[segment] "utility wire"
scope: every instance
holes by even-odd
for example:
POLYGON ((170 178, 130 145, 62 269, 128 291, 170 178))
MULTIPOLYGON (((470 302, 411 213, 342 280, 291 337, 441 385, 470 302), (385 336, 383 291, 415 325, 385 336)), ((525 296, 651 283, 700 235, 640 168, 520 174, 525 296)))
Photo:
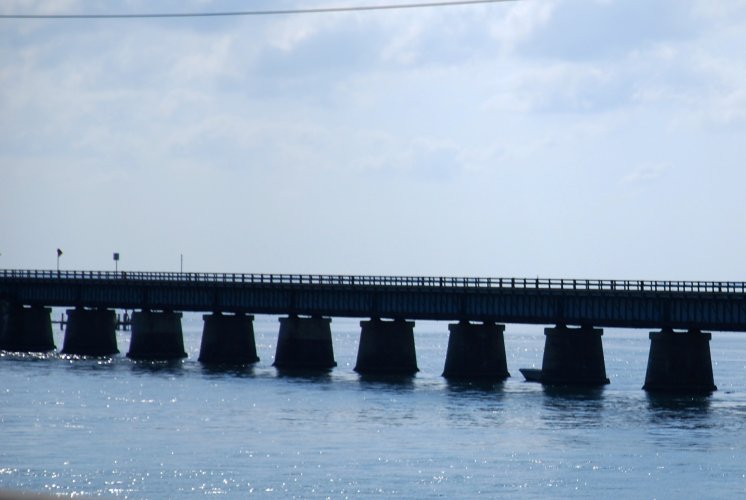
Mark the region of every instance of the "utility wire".
POLYGON ((512 2, 519 0, 452 0, 450 1, 392 4, 318 8, 275 10, 263 10, 216 12, 166 13, 114 14, 0 14, 0 19, 121 19, 144 18, 177 18, 210 17, 253 16, 270 16, 304 14, 313 14, 347 12, 391 10, 482 4, 512 2))

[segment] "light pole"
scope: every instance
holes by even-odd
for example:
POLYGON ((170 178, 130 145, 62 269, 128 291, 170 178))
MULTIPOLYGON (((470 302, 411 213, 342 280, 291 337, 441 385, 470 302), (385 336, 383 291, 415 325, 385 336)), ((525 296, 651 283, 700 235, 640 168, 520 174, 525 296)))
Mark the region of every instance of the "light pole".
POLYGON ((180 272, 183 273, 183 254, 180 254, 180 272))
POLYGON ((115 263, 115 273, 119 272, 118 271, 118 263, 120 256, 121 255, 117 252, 116 252, 114 253, 113 254, 113 259, 115 263))
POLYGON ((59 248, 57 248, 57 271, 59 274, 60 266, 59 268, 60 257, 61 257, 63 253, 61 249, 59 248))

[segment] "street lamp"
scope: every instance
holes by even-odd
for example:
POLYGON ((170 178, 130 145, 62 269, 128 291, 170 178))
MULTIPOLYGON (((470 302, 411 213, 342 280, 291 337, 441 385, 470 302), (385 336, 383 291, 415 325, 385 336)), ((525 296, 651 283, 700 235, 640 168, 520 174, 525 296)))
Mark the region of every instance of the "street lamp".
POLYGON ((56 251, 57 253, 57 271, 59 274, 59 265, 60 257, 61 257, 63 253, 61 249, 59 248, 58 247, 56 251))
POLYGON ((118 262, 120 258, 120 254, 118 252, 114 252, 116 253, 113 253, 113 259, 115 263, 115 273, 118 272, 118 262))

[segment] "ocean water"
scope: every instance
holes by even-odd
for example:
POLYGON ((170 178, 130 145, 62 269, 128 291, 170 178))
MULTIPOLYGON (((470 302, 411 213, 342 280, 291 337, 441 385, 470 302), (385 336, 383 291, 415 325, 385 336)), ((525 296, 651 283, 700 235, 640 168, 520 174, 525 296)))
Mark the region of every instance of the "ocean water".
MULTIPOLYGON (((543 328, 509 324, 504 335, 511 378, 501 384, 449 383, 441 377, 448 339, 447 322, 418 322, 414 330, 420 371, 415 377, 367 379, 353 372, 359 337, 358 321, 334 318, 332 328, 337 367, 328 374, 280 375, 272 366, 279 325, 276 317, 257 317, 254 325, 260 362, 250 367, 210 369, 197 362, 202 328, 200 315, 185 314, 183 324, 188 359, 175 363, 146 363, 127 360, 129 332, 117 333, 121 355, 105 359, 0 354, 0 489, 121 498, 195 498, 214 495, 230 498, 335 498, 396 497, 400 498, 519 497, 732 498, 746 494, 746 335, 715 332, 711 343, 715 381, 720 390, 708 397, 652 397, 642 391, 649 344, 647 332, 607 329, 603 337, 609 385, 602 389, 581 391, 551 389, 524 381, 517 368, 540 367, 544 343, 543 328)), ((62 346, 62 332, 54 331, 57 345, 62 346)))

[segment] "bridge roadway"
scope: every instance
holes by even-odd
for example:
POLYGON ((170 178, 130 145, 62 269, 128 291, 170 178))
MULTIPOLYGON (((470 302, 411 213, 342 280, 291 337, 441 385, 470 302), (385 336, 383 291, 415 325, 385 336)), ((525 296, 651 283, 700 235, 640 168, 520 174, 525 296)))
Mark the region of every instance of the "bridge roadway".
POLYGON ((740 282, 661 281, 499 278, 303 275, 277 274, 193 273, 73 271, 0 270, 0 298, 26 305, 205 312, 214 311, 265 314, 372 318, 398 318, 412 320, 463 320, 526 324, 546 324, 657 329, 663 328, 723 331, 746 331, 746 283, 740 282))
POLYGON ((508 375, 504 344, 504 323, 556 325, 545 329, 545 347, 541 370, 521 370, 526 378, 547 384, 602 385, 607 383, 601 338, 604 327, 642 328, 660 330, 648 333, 651 343, 644 389, 651 391, 712 392, 714 385, 709 344, 712 331, 746 331, 746 283, 740 282, 423 277, 262 274, 0 270, 0 349, 8 351, 47 351, 55 349, 50 320, 50 307, 68 307, 63 354, 106 355, 117 353, 115 309, 132 310, 132 335, 128 358, 164 360, 185 357, 181 324, 181 311, 206 312, 199 360, 208 363, 249 363, 258 361, 253 332, 253 314, 282 315, 274 365, 279 369, 329 369, 335 366, 330 325, 332 317, 362 317, 356 372, 410 374, 417 371, 413 332, 414 320, 448 320, 450 332, 444 377, 505 379, 508 375))

